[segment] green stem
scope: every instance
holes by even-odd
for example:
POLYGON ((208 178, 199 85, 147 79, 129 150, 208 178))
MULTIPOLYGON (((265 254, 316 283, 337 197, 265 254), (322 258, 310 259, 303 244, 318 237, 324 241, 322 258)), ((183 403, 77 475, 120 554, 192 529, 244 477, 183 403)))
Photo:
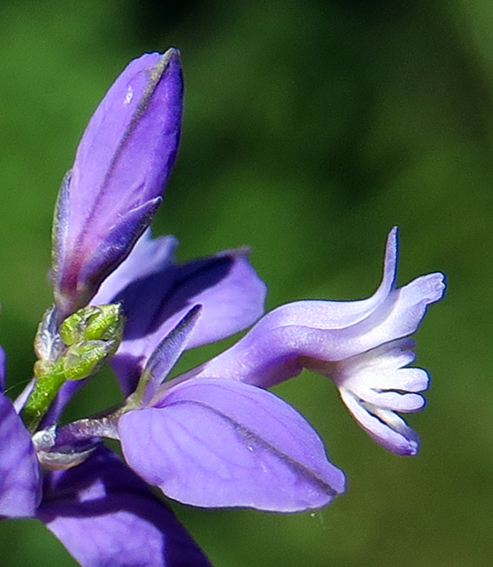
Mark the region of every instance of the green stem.
POLYGON ((50 370, 38 378, 30 395, 21 413, 21 417, 29 431, 35 432, 37 427, 44 416, 59 390, 66 380, 65 374, 60 365, 55 364, 50 370))

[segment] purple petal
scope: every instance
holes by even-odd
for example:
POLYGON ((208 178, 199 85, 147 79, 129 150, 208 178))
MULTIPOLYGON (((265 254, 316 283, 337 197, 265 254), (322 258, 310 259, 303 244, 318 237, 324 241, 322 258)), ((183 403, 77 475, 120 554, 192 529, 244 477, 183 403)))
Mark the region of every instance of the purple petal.
POLYGON ((5 389, 5 384, 6 364, 6 357, 4 349, 0 346, 0 393, 3 393, 5 389))
POLYGON ((10 400, 0 393, 0 516, 13 517, 32 517, 35 513, 41 494, 41 474, 37 458, 28 432, 20 418, 17 414, 10 400))
POLYGON ((284 305, 266 315, 234 346, 200 367, 184 375, 183 379, 195 376, 219 376, 266 387, 274 385, 300 373, 304 365, 315 369, 319 362, 339 361, 365 352, 383 344, 408 335, 416 330, 425 314, 428 305, 439 300, 444 292, 444 277, 440 272, 418 278, 403 288, 390 290, 386 298, 381 295, 382 285, 377 292, 378 301, 367 303, 373 307, 360 310, 361 302, 354 302, 353 310, 349 304, 325 301, 302 301, 284 305))
POLYGON ((120 418, 118 426, 124 455, 130 466, 149 483, 160 487, 166 495, 185 503, 207 507, 243 506, 266 510, 288 512, 321 507, 329 503, 339 493, 343 492, 345 484, 343 473, 328 461, 322 441, 304 418, 286 403, 267 391, 248 385, 220 379, 202 379, 185 382, 166 391, 155 407, 126 413, 120 418))
POLYGON ((195 305, 173 330, 164 339, 151 356, 140 379, 138 391, 143 384, 142 398, 139 401, 139 405, 147 406, 170 371, 182 353, 190 339, 200 318, 201 311, 202 309, 200 305, 195 305))
POLYGON ((112 272, 128 254, 130 249, 151 221, 161 202, 161 197, 157 197, 123 214, 113 226, 109 228, 104 239, 97 243, 86 263, 81 269, 78 279, 83 282, 85 286, 95 290, 107 274, 112 272))
POLYGON ((130 63, 114 83, 93 115, 79 145, 71 175, 64 180, 58 203, 55 227, 55 247, 53 275, 57 304, 63 316, 88 302, 101 282, 128 254, 137 239, 146 227, 159 202, 161 194, 175 160, 181 125, 183 87, 179 53, 171 48, 166 54, 153 53, 144 55, 130 63))
POLYGON ((145 233, 128 258, 103 284, 93 303, 122 302, 127 320, 123 342, 111 362, 126 395, 133 391, 147 361, 162 340, 179 322, 194 304, 203 305, 201 316, 186 348, 191 348, 222 339, 247 327, 262 315, 266 288, 249 263, 244 249, 223 252, 213 256, 179 265, 173 263, 171 257, 175 242, 168 237, 152 240, 145 233))
POLYGON ((155 497, 146 485, 113 454, 108 449, 101 447, 84 463, 67 471, 47 473, 44 487, 45 497, 37 515, 61 541, 78 562, 84 567, 105 567, 116 565, 120 567, 210 567, 210 563, 167 507, 155 497))
POLYGON ((104 280, 92 302, 94 304, 109 304, 127 288, 132 283, 144 279, 153 274, 166 271, 170 266, 174 265, 174 252, 179 242, 172 236, 164 236, 152 239, 150 229, 147 229, 137 242, 131 252, 122 264, 104 280))

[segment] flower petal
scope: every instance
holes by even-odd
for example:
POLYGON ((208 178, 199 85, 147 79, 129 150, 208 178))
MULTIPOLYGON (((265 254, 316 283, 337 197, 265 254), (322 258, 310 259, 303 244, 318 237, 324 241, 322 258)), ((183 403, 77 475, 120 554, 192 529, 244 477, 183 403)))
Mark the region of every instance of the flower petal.
POLYGON ((330 367, 330 376, 338 387, 350 391, 363 402, 367 402, 379 408, 402 412, 409 412, 421 410, 425 403, 424 398, 415 392, 426 390, 429 384, 429 377, 424 370, 417 368, 403 368, 414 360, 414 353, 402 348, 413 348, 414 341, 407 339, 401 339, 384 345, 357 356, 342 361, 330 367))
POLYGON ((199 304, 203 306, 201 315, 187 348, 192 348, 222 339, 247 327, 262 315, 266 291, 265 286, 249 263, 245 249, 222 252, 213 256, 178 265, 172 263, 171 255, 176 242, 168 237, 152 240, 145 233, 128 258, 103 284, 93 303, 122 302, 127 320, 122 344, 110 362, 126 394, 133 391, 147 361, 162 340, 179 322, 194 305, 199 304))
POLYGON ((383 303, 379 303, 373 312, 367 314, 366 318, 346 327, 336 324, 337 310, 335 302, 315 301, 302 301, 284 305, 266 315, 239 341, 232 347, 210 361, 184 375, 183 379, 198 376, 219 376, 265 387, 271 386, 299 374, 304 366, 316 366, 317 362, 339 361, 365 352, 386 343, 413 333, 419 325, 429 304, 438 301, 444 293, 443 274, 436 273, 418 278, 403 288, 391 291, 383 303))
POLYGON ((166 495, 185 503, 208 507, 243 506, 266 510, 289 512, 321 507, 329 503, 339 493, 343 492, 345 483, 343 473, 328 461, 322 441, 302 416, 286 403, 267 391, 243 384, 220 379, 202 379, 188 381, 165 392, 155 406, 142 410, 129 412, 121 417, 118 425, 124 456, 130 466, 149 483, 160 487, 166 495))
POLYGON ((144 55, 130 63, 114 83, 96 110, 87 127, 79 145, 71 174, 64 179, 58 203, 54 230, 55 248, 52 276, 57 304, 63 317, 86 304, 94 294, 101 282, 128 254, 137 239, 145 229, 161 198, 161 194, 175 160, 181 127, 183 87, 179 53, 171 48, 166 54, 153 53, 144 55))
POLYGON ((408 426, 402 418, 392 411, 386 410, 361 401, 350 391, 340 387, 340 395, 345 404, 353 416, 362 428, 378 443, 388 450, 401 455, 408 455, 412 456, 417 454, 419 447, 419 438, 415 431, 408 426))
POLYGON ((90 286, 92 291, 96 289, 106 275, 114 270, 128 254, 131 248, 151 221, 161 202, 161 197, 157 197, 140 205, 121 215, 114 225, 108 228, 104 240, 94 244, 94 248, 87 260, 80 270, 79 279, 86 286, 90 286))
POLYGON ((13 517, 30 517, 34 515, 41 496, 41 473, 35 451, 28 432, 20 418, 17 414, 10 400, 0 393, 0 516, 13 517))
POLYGON ((164 271, 170 266, 174 264, 174 252, 179 242, 172 236, 164 236, 153 239, 151 235, 151 230, 147 229, 139 239, 125 261, 103 281, 92 303, 96 305, 109 304, 125 289, 132 283, 143 279, 159 271, 164 271))
POLYGON ((87 461, 69 470, 47 473, 44 486, 45 496, 37 516, 61 541, 78 562, 84 567, 106 567, 110 565, 125 567, 210 567, 210 563, 177 520, 171 510, 155 497, 146 485, 113 454, 106 448, 100 447, 87 461))
POLYGON ((136 394, 140 394, 139 405, 147 406, 156 393, 159 387, 166 377, 182 353, 190 339, 199 320, 200 320, 201 306, 197 305, 191 309, 179 323, 163 340, 153 353, 149 359, 140 379, 136 394))

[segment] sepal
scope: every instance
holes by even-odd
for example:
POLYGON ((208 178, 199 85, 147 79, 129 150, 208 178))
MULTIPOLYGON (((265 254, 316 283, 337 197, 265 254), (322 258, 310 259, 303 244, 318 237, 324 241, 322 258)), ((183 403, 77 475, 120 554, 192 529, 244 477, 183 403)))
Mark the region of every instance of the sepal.
POLYGON ((242 506, 271 511, 290 512, 323 507, 346 488, 344 474, 329 462, 321 439, 304 418, 290 406, 270 392, 248 385, 227 380, 207 378, 187 381, 167 389, 165 384, 159 399, 150 407, 126 413, 120 417, 118 424, 123 453, 128 464, 149 484, 159 486, 165 495, 187 504, 206 507, 233 507, 242 506))

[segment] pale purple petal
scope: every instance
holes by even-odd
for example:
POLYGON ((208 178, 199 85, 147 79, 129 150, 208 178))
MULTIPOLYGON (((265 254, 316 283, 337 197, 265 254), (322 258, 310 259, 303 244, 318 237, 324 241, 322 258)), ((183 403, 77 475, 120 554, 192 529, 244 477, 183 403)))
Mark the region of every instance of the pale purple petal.
POLYGON ((166 495, 185 503, 207 507, 245 506, 265 510, 289 512, 321 507, 329 503, 336 495, 344 490, 345 482, 343 473, 328 461, 322 441, 302 416, 286 403, 267 391, 248 385, 220 379, 201 379, 188 381, 165 392, 154 407, 126 413, 119 419, 119 430, 124 456, 131 467, 150 484, 159 486, 166 495))
POLYGON ((385 344, 380 347, 336 363, 319 364, 315 370, 330 377, 338 387, 343 401, 360 425, 379 443, 387 449, 398 454, 414 455, 418 452, 419 440, 417 434, 394 412, 417 412, 425 406, 425 399, 415 392, 426 390, 429 384, 429 377, 424 370, 417 368, 406 368, 414 359, 414 353, 404 349, 413 348, 415 342, 410 339, 402 339, 385 344))
POLYGON ((172 512, 150 491, 148 487, 113 454, 108 449, 101 447, 84 463, 67 471, 47 473, 44 486, 45 495, 37 516, 61 541, 78 562, 84 567, 107 567, 111 566, 128 567, 210 567, 210 563, 177 520, 172 512))
POLYGON ((342 388, 339 390, 342 399, 353 416, 362 428, 378 443, 388 450, 401 455, 408 455, 412 456, 417 454, 419 447, 419 437, 414 430, 409 427, 402 418, 392 411, 379 408, 371 404, 359 400, 351 391, 342 388))
POLYGON ((13 517, 32 517, 35 513, 41 494, 41 473, 35 451, 28 432, 9 399, 0 393, 0 516, 13 517))
MULTIPOLYGON (((381 346, 362 354, 339 362, 329 368, 327 373, 338 387, 350 391, 363 402, 367 402, 381 408, 402 412, 411 412, 421 410, 425 403, 424 397, 414 392, 422 391, 428 388, 429 378, 424 370, 417 368, 405 368, 405 366, 414 360, 414 353, 402 349, 414 347, 414 341, 407 339, 401 339, 381 346)), ((323 368, 318 369, 324 374, 323 368)))
POLYGON ((14 409, 19 414, 22 410, 28 399, 35 385, 37 379, 32 378, 19 395, 13 402, 14 409))
POLYGON ((58 306, 63 316, 88 302, 103 279, 127 256, 135 242, 145 229, 160 201, 163 188, 175 160, 180 133, 183 89, 179 52, 171 48, 164 56, 158 53, 146 54, 130 63, 117 79, 96 110, 87 127, 78 148, 72 172, 64 181, 58 203, 54 234, 55 238, 55 251, 52 277, 58 306))
MULTIPOLYGON (((440 273, 434 273, 419 277, 403 287, 395 290, 390 294, 388 300, 381 310, 377 310, 374 314, 354 329, 354 347, 344 347, 345 357, 360 353, 390 341, 407 336, 415 332, 424 316, 428 305, 438 301, 442 298, 445 290, 444 275, 440 273)), ((352 333, 348 332, 344 338, 349 341, 352 333)))
POLYGON ((398 241, 398 230, 395 226, 389 233, 386 245, 382 280, 377 290, 370 298, 354 301, 302 301, 289 304, 291 309, 280 308, 275 310, 261 321, 259 325, 264 324, 265 328, 282 327, 294 325, 331 330, 350 328, 365 320, 388 300, 388 296, 394 289, 397 271, 398 241), (271 320, 267 319, 272 316, 271 320))
POLYGON ((151 241, 146 233, 124 263, 110 276, 94 299, 93 303, 122 302, 127 321, 122 344, 110 362, 126 394, 133 391, 148 359, 163 339, 179 322, 194 305, 201 304, 203 308, 201 316, 186 348, 192 348, 225 338, 249 326, 262 315, 266 288, 248 261, 248 252, 243 249, 223 252, 213 256, 178 265, 172 263, 171 254, 176 242, 166 237, 151 241))
POLYGON ((237 344, 215 358, 187 374, 183 378, 195 376, 219 376, 267 387, 274 385, 300 373, 304 366, 313 366, 314 361, 339 361, 365 352, 380 345, 408 335, 415 331, 423 318, 428 305, 439 300, 444 292, 443 274, 437 273, 418 278, 403 288, 392 290, 385 300, 363 319, 346 327, 330 326, 337 317, 334 313, 334 302, 316 301, 301 301, 282 306, 264 316, 237 344))

